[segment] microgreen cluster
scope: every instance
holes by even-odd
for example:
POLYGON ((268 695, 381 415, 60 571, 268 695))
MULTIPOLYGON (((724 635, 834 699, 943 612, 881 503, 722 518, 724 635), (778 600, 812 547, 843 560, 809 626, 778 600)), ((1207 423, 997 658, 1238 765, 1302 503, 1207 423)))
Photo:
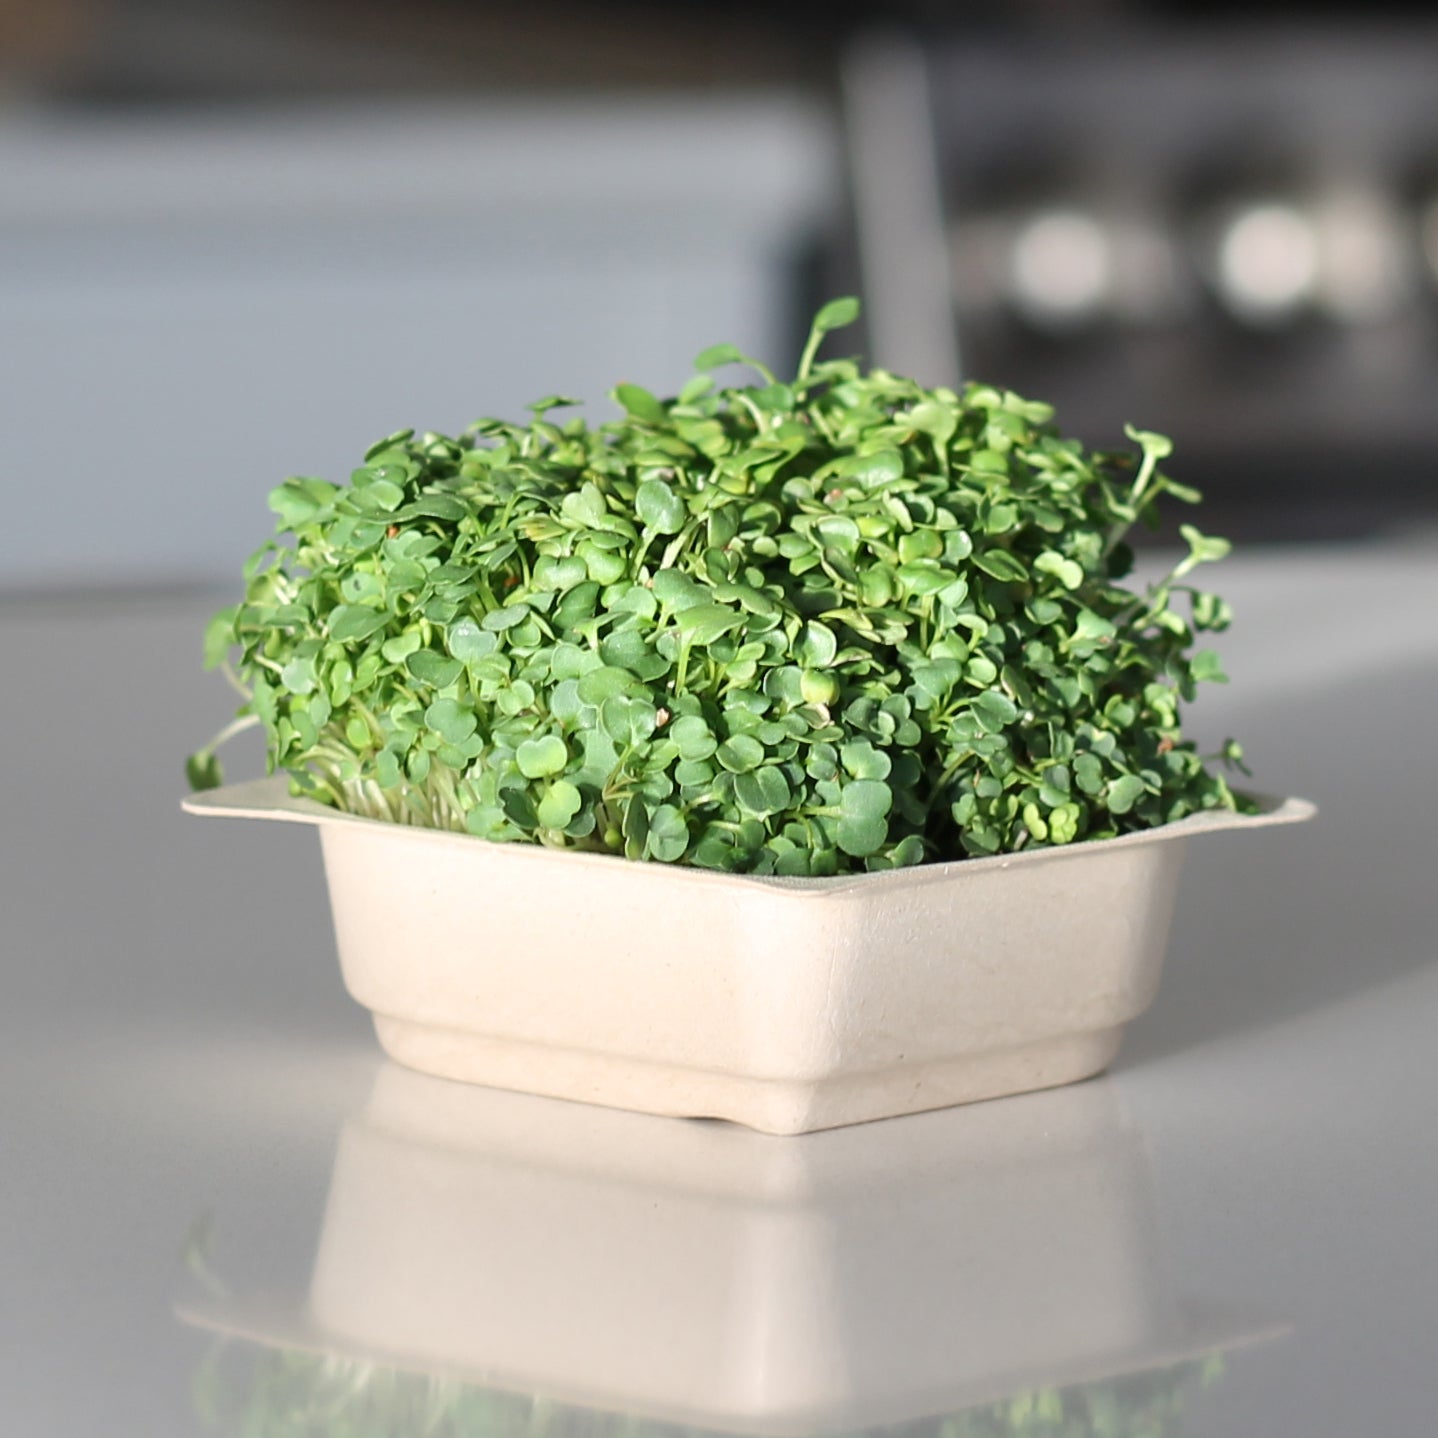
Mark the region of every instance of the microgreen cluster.
MULTIPOLYGON (((244 601, 216 616, 206 637, 209 662, 226 666, 246 697, 238 724, 263 724, 271 767, 288 771, 298 790, 344 810, 380 819, 738 872, 815 877, 1099 839, 1236 802, 1226 783, 1180 734, 1179 706, 1202 680, 1223 678, 1213 651, 1194 648, 1196 631, 1223 629, 1228 607, 1182 581, 1229 546, 1185 525, 1188 554, 1165 580, 1137 593, 1120 584, 1133 559, 1123 535, 1165 495, 1196 500, 1159 468, 1171 446, 1159 435, 1127 430, 1135 450, 1094 454, 1054 430, 1049 407, 979 384, 958 393, 816 354, 824 334, 856 317, 857 303, 840 299, 821 309, 792 382, 724 344, 699 355, 696 376, 669 400, 627 383, 613 391, 623 417, 599 426, 554 417, 574 403, 556 395, 534 404, 529 423, 481 420, 462 439, 403 431, 373 445, 347 485, 294 477, 270 494, 279 532, 248 561, 244 601), (713 374, 740 364, 758 379, 723 387, 713 374)), ((192 783, 219 782, 213 744, 191 759, 192 783)))

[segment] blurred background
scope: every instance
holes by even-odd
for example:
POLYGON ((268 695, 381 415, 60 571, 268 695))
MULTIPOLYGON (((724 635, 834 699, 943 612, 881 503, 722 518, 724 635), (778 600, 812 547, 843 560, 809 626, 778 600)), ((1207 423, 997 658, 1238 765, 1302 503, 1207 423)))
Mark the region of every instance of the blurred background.
POLYGON ((701 347, 725 338, 788 364, 814 304, 841 291, 865 296, 868 332, 849 344, 931 383, 978 377, 1057 403, 1061 425, 1095 443, 1118 443, 1125 420, 1173 435, 1173 472, 1207 491, 1206 527, 1245 541, 1335 539, 1432 526, 1438 497, 1438 28, 1402 7, 1120 3, 707 4, 337 0, 0 0, 0 410, 5 426, 0 591, 232 583, 240 561, 269 529, 263 494, 286 473, 346 474, 370 440, 403 426, 452 430, 558 389, 595 402, 620 378, 672 391, 701 347))

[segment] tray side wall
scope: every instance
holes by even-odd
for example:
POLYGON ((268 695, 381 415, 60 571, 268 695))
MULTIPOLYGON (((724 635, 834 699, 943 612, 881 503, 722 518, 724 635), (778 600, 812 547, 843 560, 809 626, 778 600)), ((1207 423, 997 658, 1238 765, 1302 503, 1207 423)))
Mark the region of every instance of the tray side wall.
POLYGON ((445 1076, 661 1113, 726 1117, 774 1132, 796 1132, 1066 1082, 1100 1070, 1113 1057, 1122 1025, 1148 1006, 1157 984, 1185 841, 1072 853, 1039 865, 987 866, 932 885, 799 892, 764 886, 678 884, 662 866, 567 866, 561 853, 546 865, 497 847, 417 845, 377 826, 321 825, 343 973, 352 996, 375 1013, 380 1040, 398 1061, 445 1076))

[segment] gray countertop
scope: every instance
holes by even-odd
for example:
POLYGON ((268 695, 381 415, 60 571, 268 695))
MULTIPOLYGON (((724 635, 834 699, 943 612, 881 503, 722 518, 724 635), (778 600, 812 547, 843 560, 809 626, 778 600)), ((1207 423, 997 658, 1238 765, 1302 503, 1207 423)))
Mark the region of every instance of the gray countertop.
POLYGON ((463 1088, 389 1066, 338 981, 314 836, 280 826, 201 824, 178 813, 181 757, 222 723, 230 700, 197 663, 205 595, 0 603, 6 794, 0 817, 0 1142, 0 1428, 8 1434, 645 1434, 698 1428, 751 1433, 830 1433, 906 1424, 917 1434, 1407 1435, 1432 1431, 1438 1398, 1438 1044, 1438 758, 1438 547, 1417 543, 1271 552, 1232 561, 1214 578, 1239 615, 1220 647, 1233 680, 1194 707, 1198 737, 1244 741, 1261 787, 1319 801, 1313 825, 1195 842, 1188 860, 1164 985, 1108 1077, 1064 1090, 793 1139, 463 1088))

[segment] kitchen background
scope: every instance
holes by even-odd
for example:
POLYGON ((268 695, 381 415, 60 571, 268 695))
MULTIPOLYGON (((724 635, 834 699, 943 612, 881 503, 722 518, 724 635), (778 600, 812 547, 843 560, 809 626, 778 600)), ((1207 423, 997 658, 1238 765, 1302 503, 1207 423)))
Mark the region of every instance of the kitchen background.
POLYGON ((1433 524, 1438 500, 1438 27, 1402 9, 1075 3, 790 6, 233 0, 0 0, 0 414, 5 426, 0 593, 190 584, 225 587, 269 525, 264 493, 288 472, 344 476, 371 439, 405 425, 451 430, 559 389, 588 399, 599 414, 618 379, 674 390, 700 347, 725 338, 786 364, 817 301, 851 289, 866 297, 867 333, 848 343, 932 383, 975 376, 1057 403, 1060 424, 1097 444, 1119 444, 1125 420, 1172 434, 1174 473, 1207 491, 1206 526, 1244 541, 1339 539, 1433 524))

